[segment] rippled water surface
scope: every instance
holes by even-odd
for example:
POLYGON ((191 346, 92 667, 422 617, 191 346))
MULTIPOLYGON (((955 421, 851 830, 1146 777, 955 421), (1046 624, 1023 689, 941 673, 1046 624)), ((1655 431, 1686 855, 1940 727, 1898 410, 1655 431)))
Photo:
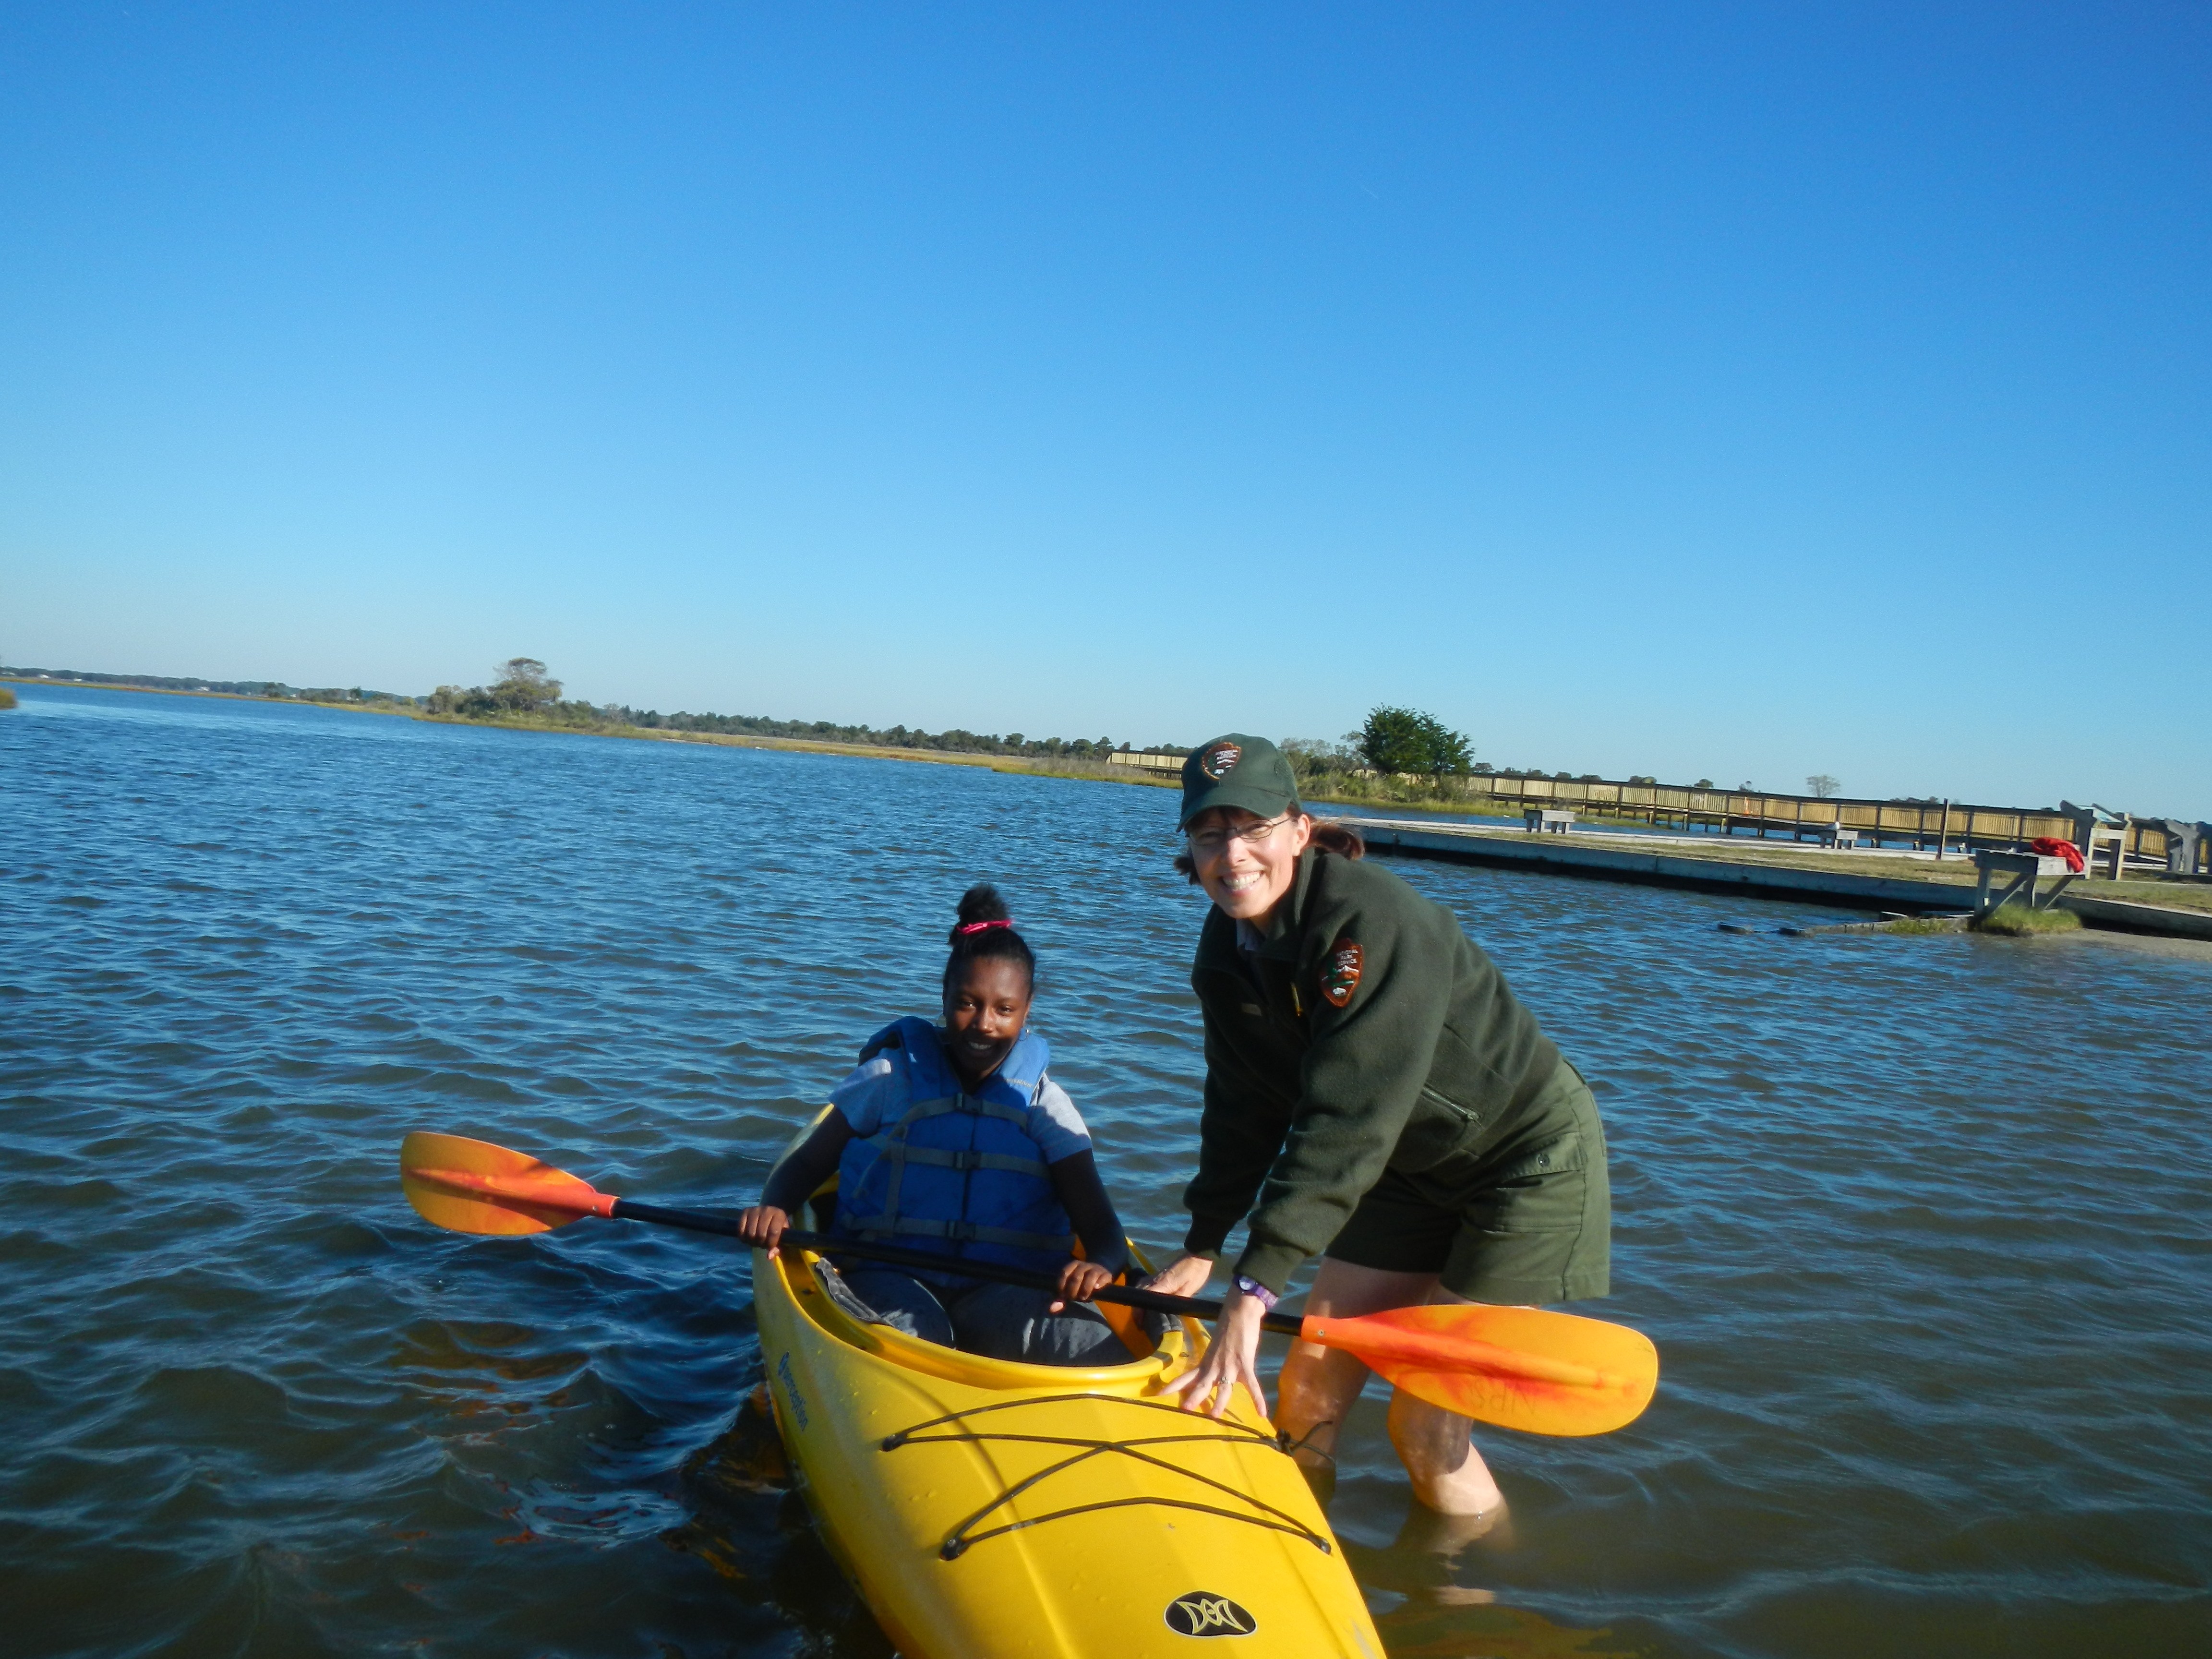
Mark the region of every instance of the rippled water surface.
MULTIPOLYGON (((951 900, 978 877, 1001 883, 1046 967, 1038 1013, 1133 1231, 1155 1246, 1179 1238, 1200 1065, 1185 974, 1200 902, 1170 871, 1166 793, 922 765, 424 726, 391 718, 147 695, 28 689, 0 732, 0 1579, 9 1651, 42 1654, 884 1655, 739 1408, 758 1371, 745 1260, 722 1243, 593 1223, 532 1241, 464 1240, 418 1222, 394 1178, 400 1134, 429 1126, 526 1146, 632 1196, 735 1203, 878 1024, 930 1008, 951 900)), ((1788 917, 1744 901, 1410 862, 1395 867, 1458 912, 1597 1087, 1613 1145, 1617 1295, 1587 1309, 1648 1329, 1667 1365, 1657 1404, 1631 1430, 1593 1441, 1486 1438, 1512 1507, 1507 1525, 1450 1554, 1407 1508, 1372 1393, 1354 1420, 1333 1514, 1395 1654, 2177 1654, 2212 1651, 2211 953, 2111 937, 1790 939, 1720 934, 1717 921, 1788 917)))

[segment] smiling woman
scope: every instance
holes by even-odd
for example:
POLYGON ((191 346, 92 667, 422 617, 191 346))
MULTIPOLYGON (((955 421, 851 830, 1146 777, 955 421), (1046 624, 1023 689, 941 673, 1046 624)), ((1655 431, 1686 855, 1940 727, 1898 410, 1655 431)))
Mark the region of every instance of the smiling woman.
POLYGON ((840 1181, 832 1233, 855 1241, 890 1242, 945 1257, 947 1271, 915 1274, 840 1261, 850 1286, 884 1322, 912 1335, 1000 1358, 1089 1365, 1120 1341, 1086 1300, 1127 1266, 1127 1239, 1098 1176, 1087 1129, 1064 1091, 1047 1076, 1048 1045, 1027 1024, 1035 988, 1035 958, 994 887, 980 884, 963 896, 943 977, 943 1027, 906 1018, 877 1033, 801 1145, 780 1164, 759 1203, 742 1216, 740 1237, 773 1251, 794 1213, 835 1170, 840 1181), (987 1261, 1057 1273, 1057 1294, 978 1280, 957 1270, 962 1261, 987 1261))
MULTIPOLYGON (((1255 1353, 1262 1322, 1305 1259, 1323 1255, 1305 1311, 1347 1316, 1431 1303, 1534 1304, 1607 1293, 1610 1202, 1603 1133, 1592 1095, 1450 914, 1364 860, 1357 836, 1307 817, 1286 759, 1266 739, 1232 732, 1194 751, 1183 768, 1182 868, 1212 899, 1191 976, 1205 1016, 1206 1077, 1198 1170, 1184 1196, 1192 1218, 1183 1254, 1151 1283, 1183 1296, 1205 1285, 1230 1231, 1249 1213, 1248 1237, 1214 1345, 1174 1389, 1191 1408, 1222 1411, 1240 1383, 1259 1392, 1255 1353)), ((1390 1407, 1390 1434, 1422 1502, 1446 1514, 1492 1514, 1504 1502, 1462 1418, 1401 1393, 1390 1407)), ((1276 1421, 1318 1474, 1368 1371, 1356 1358, 1298 1342, 1284 1366, 1276 1421)))

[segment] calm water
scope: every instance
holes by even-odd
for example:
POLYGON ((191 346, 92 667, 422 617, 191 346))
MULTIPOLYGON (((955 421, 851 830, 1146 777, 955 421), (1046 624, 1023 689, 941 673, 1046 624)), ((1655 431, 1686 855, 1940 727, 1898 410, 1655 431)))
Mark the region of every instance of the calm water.
MULTIPOLYGON (((1183 977, 1200 903, 1169 871, 1165 793, 915 765, 434 727, 386 718, 143 695, 29 690, 0 733, 0 1596, 13 1653, 872 1656, 884 1652, 740 1421, 757 1365, 744 1258, 720 1242, 587 1224, 538 1241, 465 1241, 416 1221, 393 1176, 400 1134, 429 1126, 526 1146, 633 1196, 735 1203, 880 1022, 929 1008, 952 899, 974 878, 1000 880, 1046 964, 1039 1016, 1137 1235, 1171 1244, 1194 1138, 1198 1028, 1183 977)), ((1486 1440, 1512 1504, 1510 1525, 1445 1559, 1407 1507, 1371 1396, 1353 1424, 1334 1513, 1395 1654, 2174 1654, 2212 1650, 2211 953, 2112 938, 1791 940, 1719 934, 1720 919, 1786 920, 1776 907, 1592 883, 1408 863, 1395 867, 1457 911, 1597 1085, 1613 1142, 1618 1295, 1589 1309, 1648 1329, 1667 1364, 1657 1405, 1632 1430, 1594 1441, 1486 1440)))

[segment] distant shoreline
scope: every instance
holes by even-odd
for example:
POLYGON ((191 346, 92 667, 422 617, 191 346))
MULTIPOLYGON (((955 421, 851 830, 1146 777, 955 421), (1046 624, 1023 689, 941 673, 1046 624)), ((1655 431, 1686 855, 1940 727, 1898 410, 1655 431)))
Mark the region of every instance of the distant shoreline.
MULTIPOLYGON (((954 765, 1012 774, 1179 789, 1178 774, 1067 757, 994 755, 974 751, 918 750, 748 733, 702 732, 614 724, 587 726, 520 715, 498 718, 440 714, 391 703, 340 703, 224 692, 5 675, 0 684, 43 686, 267 702, 362 713, 403 714, 423 723, 954 765)), ((1869 872, 1868 855, 1727 837, 1724 842, 1668 836, 1660 862, 1692 860, 1713 871, 1796 868, 1859 876, 1869 872)), ((2212 895, 2150 880, 2099 884, 2099 890, 2124 902, 2105 911, 2143 913, 2129 920, 2094 914, 2090 925, 2152 932, 2174 931, 2160 909, 2200 914, 2212 908, 2212 895)), ((1605 847, 1606 853, 1579 852, 1582 860, 1651 862, 1658 836, 1527 838, 1523 831, 1501 836, 1516 849, 1506 862, 1526 866, 1532 856, 1543 862, 1547 848, 1605 847)), ((1352 799, 1317 792, 1305 796, 1307 805, 1351 809, 1355 817, 1406 805, 1464 818, 1499 818, 1496 800, 1407 803, 1352 799)), ((1913 869, 1918 881, 1967 885, 1966 865, 1960 861, 1947 870, 1913 869)), ((1471 852, 1475 844, 1455 840, 1480 830, 1437 825, 1436 834, 1471 852)), ((1418 826, 1385 821, 1379 824, 1397 843, 1418 826)), ((2197 937, 2199 923, 2182 926, 2184 936, 2197 937)))
POLYGON ((0 684, 36 688, 54 686, 141 694, 268 702, 287 706, 307 707, 376 714, 415 715, 417 711, 390 702, 337 702, 298 697, 281 698, 255 694, 85 680, 7 674, 0 676, 0 684))
POLYGON ((1008 756, 977 751, 908 749, 756 734, 699 732, 612 724, 592 726, 519 717, 496 719, 437 714, 392 702, 338 702, 258 696, 254 694, 4 674, 0 683, 33 688, 52 687, 245 702, 404 717, 424 723, 487 729, 791 751, 982 768, 995 771, 1164 787, 1179 787, 1176 777, 1066 757, 1008 756))
POLYGON ((1180 787, 1176 778, 1070 757, 1007 756, 979 751, 910 749, 760 734, 698 732, 621 725, 590 726, 523 718, 495 719, 417 712, 412 717, 423 722, 483 728, 820 754, 984 769, 994 771, 1169 787, 1180 787))
MULTIPOLYGON (((1005 755, 985 751, 909 748, 748 733, 705 732, 612 723, 586 725, 520 716, 498 718, 441 714, 393 703, 329 702, 242 693, 5 675, 0 683, 255 702, 404 716, 425 723, 614 738, 694 744, 981 768, 1002 772, 1179 790, 1179 774, 1069 757, 1005 755)), ((1402 800, 1348 797, 1322 792, 1306 795, 1308 805, 1366 808, 1395 805, 1471 817, 1498 817, 1495 803, 1443 798, 1402 800)))

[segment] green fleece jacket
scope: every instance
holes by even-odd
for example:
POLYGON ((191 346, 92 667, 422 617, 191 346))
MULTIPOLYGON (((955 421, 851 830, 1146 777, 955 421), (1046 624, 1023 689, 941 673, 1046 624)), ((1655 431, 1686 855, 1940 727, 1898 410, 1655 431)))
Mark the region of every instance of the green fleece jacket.
POLYGON ((1212 1256, 1249 1211, 1248 1243, 1236 1269, 1279 1293, 1301 1262, 1327 1248, 1359 1200, 1389 1168, 1413 1173, 1505 1141, 1559 1065, 1559 1054, 1452 915, 1384 868, 1315 848, 1301 856, 1292 891, 1269 919, 1260 950, 1248 957, 1239 947, 1236 923, 1217 908, 1208 910, 1191 978, 1203 1008, 1206 1068, 1199 1170, 1184 1194, 1192 1218, 1185 1249, 1212 1256))

